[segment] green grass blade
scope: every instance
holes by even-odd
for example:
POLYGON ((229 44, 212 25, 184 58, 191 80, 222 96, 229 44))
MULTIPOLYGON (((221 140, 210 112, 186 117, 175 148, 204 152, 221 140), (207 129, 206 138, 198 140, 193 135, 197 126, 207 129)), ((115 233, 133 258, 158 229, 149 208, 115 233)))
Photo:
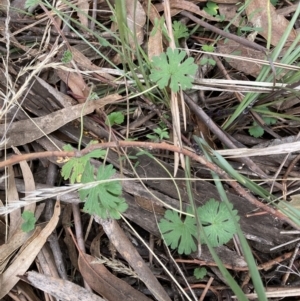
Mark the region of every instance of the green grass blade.
MULTIPOLYGON (((221 260, 218 256, 214 249, 211 245, 203 229, 201 222, 198 218, 198 215, 196 211, 196 208, 192 193, 191 186, 189 182, 189 180, 186 181, 187 185, 187 191, 191 205, 194 210, 194 212, 196 219, 198 236, 199 242, 200 240, 200 230, 211 254, 224 278, 226 279, 227 283, 240 301, 245 301, 249 299, 245 296, 245 295, 240 287, 226 268, 223 264, 221 260)), ((187 171, 186 176, 190 177, 189 173, 187 171)), ((188 164, 186 168, 188 170, 189 166, 188 164)))
MULTIPOLYGON (((268 300, 265 293, 265 289, 253 256, 250 248, 246 239, 245 238, 243 233, 238 222, 236 222, 234 216, 233 217, 234 221, 235 221, 237 232, 241 245, 243 254, 247 263, 248 263, 248 266, 253 284, 258 297, 258 300, 262 301, 266 301, 268 300)), ((220 181, 219 176, 212 172, 212 175, 215 181, 215 184, 219 192, 221 198, 226 204, 229 209, 230 204, 225 191, 220 181)))
MULTIPOLYGON (((248 93, 244 98, 235 111, 226 123, 224 124, 223 129, 227 129, 245 109, 255 102, 259 95, 258 93, 248 93)), ((299 4, 295 13, 286 30, 284 34, 281 38, 278 44, 270 56, 271 61, 276 61, 279 56, 294 25, 299 15, 300 11, 300 4, 299 4)), ((274 74, 269 75, 271 70, 270 66, 264 66, 255 81, 266 81, 270 82, 273 80, 274 74)), ((296 47, 296 43, 292 43, 293 47, 296 47)), ((289 61, 289 65, 293 63, 293 61, 289 61)))
MULTIPOLYGON (((254 260, 252 253, 247 241, 244 236, 239 224, 236 220, 235 217, 230 210, 231 209, 230 204, 225 191, 218 175, 213 172, 211 172, 213 178, 215 182, 216 187, 218 190, 221 200, 225 203, 231 214, 234 221, 237 232, 245 259, 248 264, 248 266, 253 283, 256 292, 258 296, 258 300, 263 301, 267 301, 267 299, 262 281, 254 260)), ((204 149, 205 155, 208 160, 212 162, 211 156, 204 149)))
POLYGON ((261 197, 265 199, 271 199, 273 198, 271 194, 265 189, 259 185, 247 178, 242 175, 237 171, 229 164, 225 158, 224 158, 214 150, 210 149, 209 145, 202 139, 196 136, 192 136, 197 143, 202 149, 208 149, 209 147, 209 153, 210 153, 214 156, 211 156, 211 160, 217 165, 229 174, 233 179, 237 180, 240 184, 245 186, 246 187, 253 193, 257 194, 261 197))

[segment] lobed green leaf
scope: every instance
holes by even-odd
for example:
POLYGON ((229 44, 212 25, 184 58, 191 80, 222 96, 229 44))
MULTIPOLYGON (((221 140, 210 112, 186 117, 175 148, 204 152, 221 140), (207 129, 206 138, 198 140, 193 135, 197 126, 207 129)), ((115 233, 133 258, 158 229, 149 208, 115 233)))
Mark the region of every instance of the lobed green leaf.
MULTIPOLYGON (((183 217, 183 221, 177 212, 171 210, 167 210, 163 219, 159 223, 159 227, 165 241, 167 245, 173 249, 178 248, 178 254, 189 254, 192 252, 196 251, 196 246, 195 242, 196 234, 196 223, 194 217, 188 216, 183 217)), ((187 212, 191 213, 191 209, 189 207, 187 212)))
MULTIPOLYGON (((219 202, 212 198, 202 206, 197 209, 197 213, 201 222, 206 235, 208 238, 212 246, 215 247, 225 244, 231 239, 236 232, 235 224, 231 217, 231 215, 225 203, 219 202)), ((236 209, 231 212, 234 214, 237 221, 239 220, 236 209)), ((201 240, 204 242, 204 239, 201 240)))

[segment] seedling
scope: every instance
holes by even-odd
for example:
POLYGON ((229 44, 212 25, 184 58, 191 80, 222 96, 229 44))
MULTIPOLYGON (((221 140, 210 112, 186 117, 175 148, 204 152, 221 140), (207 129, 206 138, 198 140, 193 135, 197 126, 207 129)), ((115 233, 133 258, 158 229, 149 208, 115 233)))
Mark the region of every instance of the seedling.
POLYGON ((153 130, 156 134, 156 135, 149 134, 145 136, 147 137, 147 138, 155 142, 158 141, 160 141, 164 139, 164 138, 168 139, 169 138, 169 134, 168 133, 167 128, 161 128, 159 127, 153 130))
MULTIPOLYGON (((174 21, 173 24, 172 28, 173 30, 173 34, 175 41, 176 47, 179 47, 179 39, 182 38, 187 38, 189 35, 188 29, 186 25, 179 21, 174 21)), ((169 36, 166 28, 164 24, 166 18, 162 17, 158 20, 156 17, 154 20, 154 26, 150 34, 150 36, 154 36, 156 34, 157 30, 161 30, 163 32, 162 33, 167 40, 170 41, 170 37, 169 36)))
MULTIPOLYGON (((120 217, 120 213, 123 213, 128 207, 125 199, 121 197, 122 191, 122 186, 118 180, 111 180, 115 173, 116 172, 112 165, 104 166, 106 165, 101 165, 95 178, 94 173, 94 168, 90 162, 90 158, 105 158, 106 150, 95 150, 79 158, 76 157, 72 158, 65 163, 62 169, 62 174, 65 179, 69 179, 71 184, 74 184, 75 182, 90 183, 97 181, 99 183, 94 183, 86 187, 79 190, 80 200, 85 201, 84 210, 90 214, 95 214, 104 219, 108 218, 119 219, 120 217)), ((73 150, 70 145, 65 145, 64 150, 73 150)), ((95 143, 93 140, 91 143, 95 143)))
MULTIPOLYGON (((205 57, 200 60, 200 65, 204 65, 206 64, 210 65, 215 66, 216 64, 215 60, 209 57, 205 57)), ((211 45, 204 45, 201 47, 203 51, 208 52, 212 52, 214 51, 214 47, 211 45)))
POLYGON ((221 22, 224 21, 225 17, 224 15, 218 15, 218 10, 219 8, 217 3, 210 1, 209 0, 206 4, 206 5, 203 9, 205 12, 214 17, 219 19, 221 22))
POLYGON ((29 232, 34 229, 36 221, 36 218, 34 217, 34 213, 30 211, 24 211, 22 214, 22 218, 24 221, 21 226, 22 231, 27 232, 29 232))
POLYGON ((106 119, 105 124, 109 126, 114 126, 112 125, 118 124, 118 125, 123 123, 124 121, 124 116, 122 112, 113 112, 109 114, 106 119))
POLYGON ((63 55, 61 60, 63 63, 67 63, 71 62, 72 58, 72 54, 71 51, 67 50, 63 53, 63 55))
POLYGON ((201 268, 197 268, 194 270, 194 274, 195 278, 199 280, 199 279, 203 279, 206 276, 207 272, 206 268, 202 267, 201 268))
POLYGON ((210 1, 209 0, 206 4, 206 5, 203 9, 205 12, 212 16, 214 16, 218 14, 218 8, 219 8, 217 4, 217 3, 210 1))
POLYGON ((210 45, 204 45, 201 47, 203 51, 208 52, 214 52, 214 46, 210 45))
MULTIPOLYGON (((262 137, 264 133, 264 129, 255 121, 254 121, 249 129, 249 134, 254 137, 257 138, 262 137)), ((278 120, 272 117, 266 116, 262 116, 262 118, 266 125, 272 125, 276 123, 277 121, 278 120)), ((266 108, 263 109, 267 112, 271 112, 266 108)))
POLYGON ((240 36, 244 33, 247 33, 255 31, 259 32, 263 30, 261 27, 257 27, 245 26, 240 26, 239 28, 238 26, 237 35, 240 36))
POLYGON ((205 64, 215 66, 216 64, 215 60, 210 58, 205 58, 207 57, 203 58, 200 60, 200 65, 207 65, 205 64))
POLYGON ((188 29, 186 25, 179 21, 174 21, 173 24, 172 29, 173 27, 173 33, 175 41, 176 47, 179 47, 179 39, 184 38, 190 37, 189 36, 189 34, 188 29))

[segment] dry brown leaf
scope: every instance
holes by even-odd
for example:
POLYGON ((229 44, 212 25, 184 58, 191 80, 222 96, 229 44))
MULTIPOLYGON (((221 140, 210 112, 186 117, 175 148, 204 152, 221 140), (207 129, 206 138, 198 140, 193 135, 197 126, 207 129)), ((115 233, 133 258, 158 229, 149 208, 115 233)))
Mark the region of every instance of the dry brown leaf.
MULTIPOLYGON (((134 49, 136 48, 136 41, 139 45, 143 43, 144 39, 144 28, 143 28, 146 22, 146 15, 143 7, 139 1, 126 0, 125 3, 126 7, 127 19, 127 23, 128 29, 132 32, 130 33, 129 34, 129 44, 133 50, 134 49)), ((111 28, 112 31, 116 31, 118 28, 118 24, 115 22, 113 22, 111 28)), ((117 54, 113 60, 114 62, 120 60, 119 54, 118 56, 117 54)))
POLYGON ((78 263, 78 255, 76 247, 72 238, 68 230, 73 221, 72 220, 73 216, 72 215, 72 207, 70 204, 66 204, 65 208, 63 211, 63 217, 62 215, 63 224, 65 235, 64 240, 71 263, 76 270, 79 270, 78 263))
MULTIPOLYGON (((256 27, 262 28, 260 29, 262 30, 257 33, 262 36, 267 40, 268 38, 268 27, 269 21, 268 14, 270 14, 271 26, 272 33, 271 34, 271 41, 270 41, 273 46, 276 46, 283 35, 286 29, 290 22, 282 15, 278 15, 274 6, 270 4, 270 0, 252 0, 246 8, 245 11, 248 17, 248 21, 252 23, 256 27), (268 6, 271 9, 268 13, 268 6)), ((290 34, 287 41, 293 42, 297 35, 297 32, 293 29, 290 34)))
MULTIPOLYGON (((206 0, 204 1, 193 1, 193 2, 182 0, 168 0, 170 1, 171 11, 171 16, 173 16, 179 13, 183 10, 190 11, 188 12, 194 13, 203 17, 209 20, 215 21, 219 21, 218 19, 210 15, 203 10, 200 9, 196 4, 200 2, 206 2, 206 0)), ((158 12, 160 12, 164 10, 164 6, 163 2, 155 5, 156 8, 158 12)))
POLYGON ((138 276, 145 284, 157 300, 162 301, 172 301, 168 295, 162 286, 158 281, 135 248, 129 240, 128 238, 115 220, 101 220, 98 216, 94 216, 96 222, 100 223, 102 225, 103 229, 113 245, 134 270, 138 276))
POLYGON ((37 273, 37 272, 30 271, 19 278, 29 283, 33 286, 53 296, 59 300, 85 301, 105 301, 104 299, 71 282, 66 280, 59 279, 49 276, 37 273))
POLYGON ((36 76, 35 79, 45 90, 55 98, 55 102, 56 100, 63 108, 78 104, 78 102, 76 101, 71 97, 67 95, 62 93, 53 87, 41 78, 36 76))
MULTIPOLYGON (((119 94, 114 94, 94 101, 90 101, 86 104, 80 104, 57 111, 47 115, 36 118, 18 121, 13 123, 10 127, 6 135, 8 141, 7 144, 8 147, 12 145, 17 146, 26 144, 42 137, 46 134, 48 134, 58 129, 67 123, 82 116, 92 113, 96 109, 101 108, 108 104, 115 103, 123 98, 119 94)), ((0 135, 3 136, 6 131, 6 125, 0 125, 0 135)), ((0 148, 4 148, 3 144, 0 148)))
POLYGON ((231 22, 233 22, 231 23, 237 27, 242 26, 244 26, 246 22, 245 21, 240 15, 237 15, 237 12, 236 12, 238 8, 236 5, 229 3, 218 4, 219 8, 219 14, 223 16, 225 16, 225 21, 231 22))
MULTIPOLYGON (((81 52, 77 49, 73 47, 71 47, 72 51, 73 59, 81 70, 96 71, 101 71, 101 68, 98 66, 94 64, 81 52)), ((115 77, 107 73, 101 73, 101 76, 105 78, 107 80, 112 82, 116 80, 115 77)))
MULTIPOLYGON (((91 63, 83 54, 79 54, 80 52, 73 47, 69 47, 72 53, 72 58, 73 60, 74 61, 64 65, 67 67, 70 68, 75 68, 74 72, 70 72, 66 70, 57 68, 58 69, 55 69, 57 74, 62 81, 65 82, 67 86, 71 89, 73 93, 77 98, 78 102, 81 103, 85 102, 90 93, 90 89, 84 80, 78 69, 77 64, 77 60, 85 58, 84 62, 82 65, 88 64, 88 66, 92 64, 91 63), (75 61, 76 65, 74 63, 75 61)), ((62 54, 63 50, 61 50, 60 56, 62 56, 62 54)))
POLYGON ((203 136, 204 139, 209 145, 212 149, 216 149, 216 144, 215 146, 214 142, 212 138, 212 135, 208 126, 206 122, 199 118, 194 118, 196 117, 192 115, 190 121, 191 119, 194 124, 194 130, 193 134, 199 137, 203 136))
POLYGON ((18 294, 22 294, 26 296, 27 300, 34 301, 41 301, 41 300, 36 294, 33 287, 27 283, 21 281, 20 280, 16 286, 16 288, 18 292, 18 294))
POLYGON ((93 239, 90 248, 90 252, 92 256, 99 258, 101 257, 101 251, 100 253, 101 246, 100 244, 101 240, 102 235, 103 237, 104 232, 105 231, 101 230, 100 231, 93 239))
MULTIPOLYGON (((28 233, 24 232, 19 227, 13 234, 11 238, 4 244, 0 246, 0 272, 1 274, 4 270, 8 262, 15 253, 30 237, 32 235, 34 235, 34 233, 32 234, 32 232, 28 233)), ((1 280, 1 276, 0 274, 0 278, 1 280)))
POLYGON ((83 0, 79 0, 77 4, 79 9, 77 14, 78 14, 79 19, 82 26, 88 28, 88 18, 87 18, 89 7, 89 1, 83 0), (82 11, 86 14, 84 14, 79 11, 82 11))
MULTIPOLYGON (((14 171, 12 166, 8 166, 8 177, 7 182, 8 180, 8 186, 6 190, 7 199, 8 203, 19 200, 19 197, 15 182, 15 178, 14 171)), ((16 209, 10 213, 10 222, 9 233, 8 238, 10 239, 11 238, 13 233, 20 227, 21 214, 21 210, 20 209, 16 209)), ((1 250, 0 252, 0 258, 2 257, 1 250)))
MULTIPOLYGON (((144 30, 143 28, 146 22, 146 15, 143 7, 140 3, 139 1, 126 0, 126 1, 127 23, 128 27, 131 31, 133 36, 136 37, 137 42, 140 46, 143 43, 144 39, 144 30)), ((136 42, 134 38, 130 36, 129 41, 129 43, 133 50, 136 48, 136 42)))
POLYGON ((225 59, 231 66, 237 70, 253 76, 253 77, 257 77, 260 72, 262 65, 258 64, 251 60, 251 58, 256 59, 262 60, 266 59, 265 54, 260 51, 255 50, 244 46, 240 44, 233 41, 227 42, 220 40, 217 48, 219 53, 223 54, 227 54, 234 55, 241 57, 245 57, 245 60, 226 58, 225 59))
MULTIPOLYGON (((150 60, 154 57, 160 55, 163 51, 163 46, 162 39, 163 37, 161 28, 157 28, 157 29, 154 35, 150 35, 148 41, 148 56, 150 60)), ((148 5, 145 1, 144 3, 144 8, 147 13, 150 20, 153 25, 155 24, 155 19, 160 20, 160 15, 153 4, 148 5)))
POLYGON ((151 301, 145 295, 136 290, 124 281, 115 276, 102 264, 96 262, 96 258, 87 254, 81 254, 78 261, 79 269, 85 281, 89 284, 91 288, 97 292, 109 301, 125 301, 123 300, 134 301, 138 300, 141 301, 151 301))
POLYGON ((19 280, 18 275, 22 275, 26 272, 45 243, 48 237, 53 231, 55 229, 59 219, 60 211, 60 203, 58 200, 55 205, 54 210, 53 216, 45 227, 39 234, 18 256, 15 260, 1 276, 0 280, 2 285, 0 292, 0 299, 4 297, 13 287, 19 280))
POLYGON ((164 215, 166 210, 161 206, 153 202, 152 201, 152 200, 139 196, 135 195, 134 197, 135 201, 138 205, 139 206, 145 210, 151 212, 155 212, 156 215, 164 215))
MULTIPOLYGON (((71 72, 60 69, 56 69, 56 73, 59 77, 71 90, 78 100, 79 103, 84 103, 89 94, 89 89, 87 85, 83 79, 81 75, 75 72, 71 72)), ((70 66, 71 65, 67 66, 70 67, 70 66)))
MULTIPOLYGON (((27 161, 22 161, 19 163, 21 168, 25 186, 25 195, 27 195, 31 193, 33 191, 35 191, 35 183, 33 175, 27 161)), ((24 208, 24 210, 29 211, 33 213, 35 213, 36 203, 31 203, 33 204, 26 205, 24 208)), ((13 147, 13 149, 17 155, 18 154, 21 155, 21 153, 17 148, 13 147)))
MULTIPOLYGON (((20 227, 22 222, 22 218, 21 216, 20 209, 17 209, 10 213, 10 218, 9 237, 8 242, 0 247, 0 271, 2 272, 5 268, 8 262, 15 252, 20 246, 24 245, 32 233, 26 233, 22 231, 20 227)), ((22 161, 20 164, 22 170, 25 186, 25 191, 35 191, 35 186, 33 176, 31 171, 26 161, 22 161)), ((15 183, 14 177, 14 173, 11 165, 8 169, 9 178, 8 179, 8 185, 9 187, 7 191, 8 200, 15 201, 19 199, 15 183)), ((34 213, 36 205, 34 203, 25 207, 24 210, 30 211, 34 213)), ((15 153, 21 154, 16 148, 15 153)))

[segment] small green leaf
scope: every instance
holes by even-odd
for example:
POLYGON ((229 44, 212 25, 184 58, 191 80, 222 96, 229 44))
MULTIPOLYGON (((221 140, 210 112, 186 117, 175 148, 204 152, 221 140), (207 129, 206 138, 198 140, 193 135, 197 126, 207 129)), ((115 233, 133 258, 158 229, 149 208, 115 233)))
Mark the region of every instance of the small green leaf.
POLYGON ((65 145, 63 147, 64 152, 65 151, 73 151, 73 147, 69 144, 65 145))
MULTIPOLYGON (((204 231, 212 246, 215 247, 225 244, 231 239, 236 232, 235 224, 231 217, 231 215, 225 203, 223 202, 219 202, 212 198, 201 207, 197 208, 197 213, 201 222, 204 231)), ((237 211, 231 209, 233 214, 236 216, 236 220, 240 220, 237 215, 237 211)), ((204 239, 201 241, 204 242, 204 239)))
POLYGON ((179 92, 179 85, 181 86, 182 90, 184 90, 192 87, 192 78, 195 74, 198 66, 194 63, 194 58, 188 58, 184 60, 186 53, 185 51, 180 51, 177 49, 172 50, 169 46, 166 52, 157 57, 153 57, 153 68, 151 69, 150 80, 151 80, 157 83, 159 88, 162 89, 169 86, 174 93, 179 92))
POLYGON ((216 15, 215 18, 216 18, 221 22, 225 21, 226 17, 226 16, 222 14, 223 15, 216 15))
POLYGON ((248 129, 250 135, 256 138, 257 138, 261 137, 264 133, 264 129, 259 125, 255 122, 253 122, 253 124, 249 129, 249 131, 248 129))
MULTIPOLYGON (((260 107, 259 110, 260 113, 262 113, 262 118, 266 125, 271 125, 276 124, 277 120, 278 119, 265 115, 271 115, 272 113, 268 107, 260 107)), ((257 138, 261 137, 264 133, 264 130, 255 120, 252 125, 249 129, 249 134, 252 136, 257 138)))
POLYGON ((69 63, 72 59, 72 55, 71 51, 67 50, 66 50, 63 55, 62 59, 60 60, 64 63, 69 63))
POLYGON ((179 21, 174 21, 173 24, 172 29, 173 27, 173 33, 175 41, 176 46, 179 47, 179 42, 178 42, 180 38, 187 38, 189 35, 188 29, 186 25, 179 21))
POLYGON ((88 100, 95 100, 99 99, 99 97, 97 93, 95 92, 93 92, 89 95, 88 100))
POLYGON ((206 276, 207 272, 206 268, 202 267, 200 268, 195 268, 194 271, 194 275, 196 279, 202 279, 206 276))
MULTIPOLYGON (((76 157, 70 158, 63 166, 61 172, 62 175, 65 180, 69 179, 71 184, 73 184, 76 182, 81 182, 81 177, 87 163, 90 159, 91 158, 104 158, 107 151, 99 149, 96 149, 87 154, 83 156, 78 158, 76 157)), ((69 149, 69 148, 68 144, 63 148, 69 149)), ((93 144, 92 142, 88 145, 93 144)))
POLYGON ((167 131, 167 128, 157 128, 153 130, 155 133, 159 135, 159 139, 162 140, 165 138, 168 139, 169 137, 169 135, 167 131))
MULTIPOLYGON (((168 209, 165 213, 164 218, 160 220, 159 225, 160 230, 167 245, 174 249, 178 247, 178 253, 187 255, 196 250, 196 246, 195 242, 197 230, 196 229, 196 222, 194 217, 186 216, 181 218, 177 212, 168 209)), ((192 209, 188 207, 188 213, 191 213, 192 209)))
POLYGON ((216 64, 216 61, 213 59, 209 58, 208 60, 208 64, 212 65, 213 66, 217 65, 216 64))
POLYGON ((159 136, 151 134, 147 134, 146 137, 147 138, 154 142, 159 141, 159 136))
POLYGON ((208 62, 208 58, 205 57, 200 60, 200 65, 206 65, 208 62))
POLYGON ((214 47, 211 45, 204 45, 201 47, 203 51, 208 52, 214 52, 214 47))
POLYGON ((76 182, 80 182, 81 176, 84 170, 86 162, 87 162, 86 158, 72 158, 63 165, 61 173, 63 177, 65 180, 69 179, 71 184, 73 184, 76 182))
POLYGON ((174 38, 178 40, 178 39, 183 38, 185 38, 189 36, 188 30, 187 26, 182 23, 183 22, 178 21, 174 21, 172 26, 173 30, 174 38))
POLYGON ((216 64, 215 60, 214 60, 210 58, 202 58, 200 61, 200 65, 207 65, 205 64, 215 66, 216 64))
POLYGON ((277 120, 276 118, 264 116, 263 117, 264 122, 268 125, 276 124, 277 120))
POLYGON ((39 0, 26 0, 24 6, 25 9, 30 9, 28 8, 34 7, 39 4, 39 0))
POLYGON ((107 117, 107 118, 105 122, 106 125, 111 126, 115 125, 116 124, 120 124, 124 122, 124 116, 122 112, 114 112, 110 113, 107 117))
MULTIPOLYGON (((100 149, 96 149, 94 150, 89 153, 85 155, 85 157, 92 158, 104 158, 106 154, 106 150, 100 149)), ((90 143, 89 144, 90 146, 90 143)))
MULTIPOLYGON (((122 192, 122 187, 119 181, 115 180, 116 181, 111 181, 100 183, 95 186, 91 188, 87 188, 79 190, 79 195, 81 200, 86 200, 84 207, 84 210, 90 214, 95 214, 104 219, 111 218, 116 219, 120 219, 120 213, 125 212, 128 207, 127 203, 125 201, 121 196, 122 192)), ((109 166, 102 165, 98 170, 96 181, 104 181, 109 179, 115 174, 115 170, 112 165, 107 165, 109 166)), ((93 170, 92 165, 88 162, 85 169, 81 179, 83 183, 88 183, 94 181, 93 170)))
POLYGON ((209 15, 214 16, 218 14, 218 5, 214 2, 209 1, 206 3, 206 7, 203 8, 205 12, 207 12, 209 15))
POLYGON ((22 231, 27 232, 29 232, 34 229, 36 221, 36 218, 34 217, 34 213, 30 211, 24 211, 22 214, 22 218, 24 221, 21 226, 22 231))
POLYGON ((110 45, 108 41, 104 38, 97 35, 96 37, 98 38, 98 41, 100 45, 104 47, 108 47, 110 45))

